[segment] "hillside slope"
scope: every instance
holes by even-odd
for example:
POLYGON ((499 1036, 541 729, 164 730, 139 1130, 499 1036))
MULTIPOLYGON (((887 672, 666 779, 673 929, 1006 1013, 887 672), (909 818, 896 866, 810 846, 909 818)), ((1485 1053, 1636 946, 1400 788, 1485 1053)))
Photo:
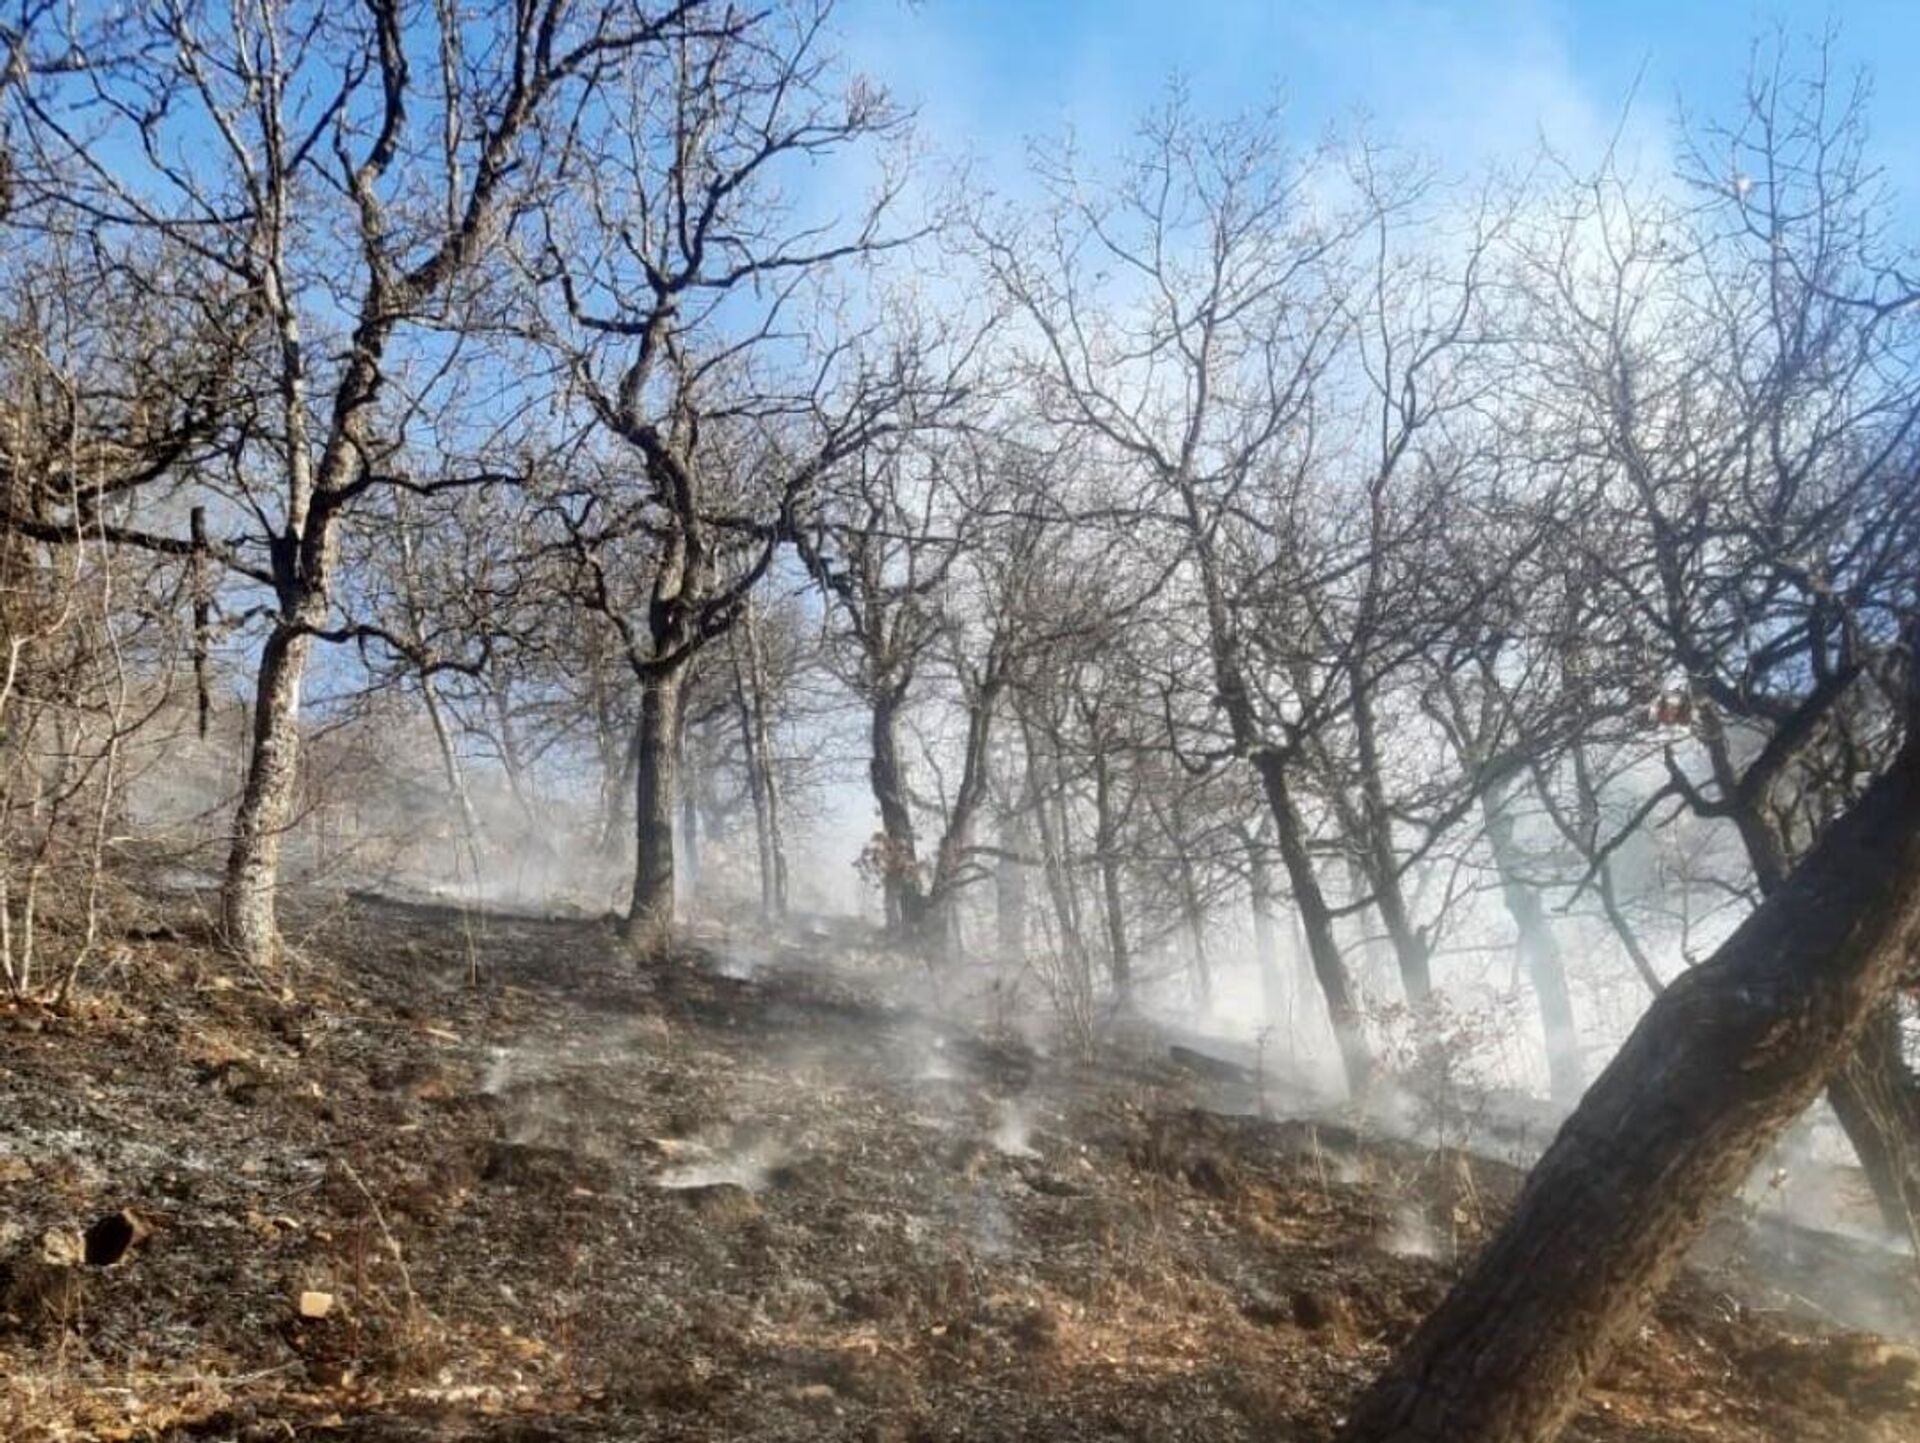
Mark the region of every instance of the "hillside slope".
MULTIPOLYGON (((129 943, 122 965, 75 1017, 0 1012, 0 1435, 10 1439, 1319 1439, 1497 1215, 1518 1174, 1478 1158, 1422 1150, 1330 1122, 1268 1121, 1204 1111, 1214 1084, 1142 1039, 1091 1066, 1045 1056, 989 1025, 942 1022, 897 1000, 905 979, 824 967, 826 949, 696 950, 636 966, 602 927, 310 895, 293 912, 299 959, 269 987, 193 940, 192 908, 129 943)), ((1753 1278, 1737 1228, 1678 1286, 1587 1406, 1572 1436, 1585 1440, 1887 1440, 1920 1438, 1920 1367, 1906 1346, 1815 1328, 1813 1304, 1753 1278)))

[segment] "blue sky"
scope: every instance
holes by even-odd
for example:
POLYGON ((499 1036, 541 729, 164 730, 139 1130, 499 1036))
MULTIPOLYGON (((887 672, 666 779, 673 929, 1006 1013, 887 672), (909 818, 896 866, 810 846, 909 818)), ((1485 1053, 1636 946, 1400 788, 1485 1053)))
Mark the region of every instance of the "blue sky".
POLYGON ((1278 92, 1306 134, 1364 113, 1384 137, 1431 152, 1462 170, 1529 150, 1540 133, 1573 156, 1596 148, 1613 130, 1639 78, 1628 134, 1643 159, 1660 162, 1681 95, 1690 109, 1725 114, 1738 95, 1753 40, 1780 30, 1798 43, 1837 23, 1839 66, 1875 69, 1874 155, 1903 195, 1908 216, 1920 209, 1920 92, 1902 72, 1920 52, 1920 0, 1855 0, 1841 4, 1762 5, 1694 0, 1292 0, 846 0, 840 16, 849 61, 919 107, 927 135, 942 148, 969 150, 998 181, 1007 181, 1028 136, 1055 134, 1068 123, 1095 153, 1124 136, 1134 118, 1177 70, 1204 106, 1230 111, 1278 92))

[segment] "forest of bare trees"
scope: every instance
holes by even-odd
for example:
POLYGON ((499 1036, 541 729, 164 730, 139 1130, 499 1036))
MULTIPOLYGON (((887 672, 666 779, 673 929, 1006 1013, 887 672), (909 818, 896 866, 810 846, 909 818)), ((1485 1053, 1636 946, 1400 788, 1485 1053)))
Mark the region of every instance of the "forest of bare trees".
POLYGON ((73 7, 27 0, 5 18, 0 357, 0 974, 10 997, 62 1003, 104 966, 120 883, 169 867, 217 886, 220 941, 254 976, 282 977, 275 903, 286 885, 381 868, 475 899, 523 896, 616 910, 635 950, 727 907, 779 919, 859 894, 897 948, 952 986, 975 974, 1022 979, 1084 1048, 1135 1011, 1251 1006, 1265 1047, 1364 1102, 1481 1012, 1524 1086, 1570 1110, 1511 1221, 1352 1416, 1349 1439, 1547 1440, 1720 1202, 1803 1116, 1845 1137, 1889 1231, 1920 1245, 1920 1092, 1909 1035, 1920 921, 1920 263, 1866 136, 1865 90, 1813 46, 1763 48, 1734 107, 1678 125, 1671 170, 1542 154, 1520 174, 1466 175, 1374 136, 1301 139, 1277 111, 1215 119, 1177 85, 1149 104, 1122 154, 1037 142, 1028 174, 996 193, 934 154, 883 85, 838 63, 829 0, 531 0, 73 7), (857 815, 864 851, 820 862, 836 808, 857 815))

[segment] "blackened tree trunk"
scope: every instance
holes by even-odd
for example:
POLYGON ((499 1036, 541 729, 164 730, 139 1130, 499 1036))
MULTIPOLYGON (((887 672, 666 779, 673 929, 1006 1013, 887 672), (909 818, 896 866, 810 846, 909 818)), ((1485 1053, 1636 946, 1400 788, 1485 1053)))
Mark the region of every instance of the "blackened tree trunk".
POLYGON ((677 671, 658 671, 641 677, 641 711, 636 745, 635 831, 636 865, 626 925, 629 936, 646 937, 659 935, 671 926, 674 914, 675 869, 676 751, 681 678, 677 671))
POLYGON ((1668 986, 1576 1109, 1531 1175, 1508 1222, 1353 1411, 1340 1443, 1545 1443, 1559 1436, 1589 1382, 1639 1320, 1715 1212, 1851 1053, 1920 942, 1920 737, 1912 736, 1894 766, 1709 959, 1668 986))
MULTIPOLYGON (((1293 749, 1279 750, 1266 737, 1235 647, 1236 633, 1223 600, 1210 552, 1202 545, 1196 554, 1206 599, 1213 674, 1233 740, 1254 768, 1273 819, 1282 862, 1307 942, 1312 968, 1325 1000, 1350 1092, 1357 1098, 1367 1090, 1372 1077, 1372 1060, 1349 972, 1333 929, 1333 916, 1312 863, 1306 823, 1294 799, 1289 771, 1293 749)), ((1189 487, 1184 493, 1194 536, 1206 534, 1189 487)))

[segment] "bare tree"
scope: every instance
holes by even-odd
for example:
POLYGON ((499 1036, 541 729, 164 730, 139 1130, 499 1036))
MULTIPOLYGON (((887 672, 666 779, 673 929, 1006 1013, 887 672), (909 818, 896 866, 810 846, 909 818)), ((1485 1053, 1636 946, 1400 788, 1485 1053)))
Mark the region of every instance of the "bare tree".
MULTIPOLYGON (((264 400, 260 426, 235 466, 229 511, 257 549, 243 574, 271 593, 255 688, 252 745, 225 878, 224 916, 229 945, 257 965, 271 957, 281 841, 293 815, 301 732, 301 686, 314 640, 365 634, 335 614, 339 545, 345 518, 379 487, 473 485, 480 477, 407 478, 395 471, 394 417, 385 416, 396 337, 446 308, 542 171, 541 117, 565 105, 577 108, 610 71, 689 23, 703 7, 695 0, 654 13, 618 4, 580 12, 566 0, 534 0, 505 9, 480 44, 451 8, 381 0, 352 13, 322 6, 228 10, 177 0, 120 24, 99 61, 15 87, 39 200, 82 219, 110 238, 151 233, 229 277, 244 295, 264 400), (328 334, 333 316, 347 318, 336 363, 328 334), (423 37, 437 64, 419 65, 423 37)), ((60 29, 67 16, 47 10, 39 18, 49 44, 90 55, 96 36, 60 29)))
POLYGON ((548 212, 544 246, 528 261, 554 303, 540 337, 563 361, 593 421, 611 446, 602 468, 611 486, 604 504, 574 527, 602 612, 615 622, 642 694, 636 749, 637 862, 628 915, 630 928, 662 927, 673 915, 675 781, 671 759, 684 667, 702 647, 731 628, 821 478, 895 426, 906 401, 940 388, 928 355, 910 346, 875 351, 847 321, 834 285, 856 265, 912 238, 889 227, 899 182, 885 172, 852 223, 824 226, 781 191, 783 174, 807 162, 899 137, 904 119, 880 91, 860 83, 834 91, 835 64, 822 39, 830 6, 798 3, 755 16, 723 34, 690 37, 674 44, 664 86, 629 88, 607 110, 597 137, 577 137, 572 172, 579 194, 548 212), (643 536, 650 548, 644 601, 594 560, 590 537, 643 536))
POLYGON ((1365 203, 1331 217, 1301 201, 1302 192, 1326 173, 1285 149, 1270 116, 1213 129, 1197 125, 1177 98, 1143 127, 1139 153, 1117 183, 1103 191, 1086 187, 1070 152, 1045 173, 1054 201, 1042 223, 981 230, 990 271, 1032 333, 1028 362, 1045 423, 1089 437, 1112 478, 1101 514, 1127 522, 1136 541, 1175 559, 1147 564, 1144 588, 1189 597, 1197 651, 1206 656, 1226 747, 1255 770, 1274 818, 1278 844, 1352 1087, 1361 1090, 1372 1071, 1353 983, 1333 931, 1333 913, 1315 869, 1301 797, 1301 743, 1319 699, 1277 696, 1263 687, 1242 596, 1299 595, 1299 579, 1275 568, 1313 565, 1290 537, 1317 434, 1313 390, 1351 333, 1342 267, 1372 218, 1365 203), (1136 304, 1122 306, 1104 283, 1107 266, 1119 273, 1136 304))
MULTIPOLYGON (((1664 774, 1615 841, 1669 804, 1726 824, 1738 838, 1758 897, 1779 888, 1806 845, 1884 763, 1898 733, 1898 628, 1913 585, 1909 558, 1920 534, 1920 502, 1910 481, 1920 432, 1920 356, 1900 299, 1911 294, 1878 241, 1882 197, 1862 154, 1861 97, 1835 87, 1821 62, 1805 81, 1758 70, 1735 126, 1698 131, 1682 177, 1694 194, 1686 205, 1647 198, 1610 169, 1578 184, 1561 220, 1519 249, 1523 280, 1536 299, 1525 327, 1536 444, 1553 451, 1582 499, 1570 537, 1606 611, 1624 620, 1615 644, 1663 688, 1655 709, 1664 774)), ((1914 1236, 1920 1157, 1895 1028, 1883 1021, 1865 1034, 1867 1052, 1836 1081, 1832 1099, 1868 1170, 1890 1227, 1914 1236)))

